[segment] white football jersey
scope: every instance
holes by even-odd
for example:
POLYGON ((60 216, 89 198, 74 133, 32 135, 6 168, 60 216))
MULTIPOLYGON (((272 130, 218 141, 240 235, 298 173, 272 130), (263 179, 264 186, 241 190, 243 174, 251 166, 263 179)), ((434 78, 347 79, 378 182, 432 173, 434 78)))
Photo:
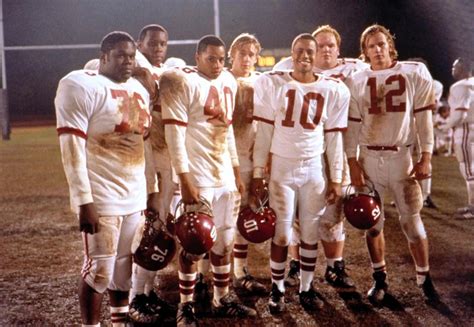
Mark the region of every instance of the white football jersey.
POLYGON ((474 77, 471 77, 458 81, 451 86, 448 99, 448 103, 451 109, 451 114, 457 111, 467 111, 467 116, 465 122, 470 123, 474 123, 474 77))
POLYGON ((357 145, 366 146, 392 146, 405 147, 416 143, 416 134, 418 134, 422 152, 432 152, 433 146, 433 131, 432 112, 435 108, 435 99, 433 89, 433 80, 425 65, 418 62, 395 62, 391 68, 380 70, 367 69, 356 73, 347 81, 351 94, 351 98, 349 114, 349 127, 345 137, 347 157, 356 157, 357 151, 357 145))
POLYGON ((237 155, 233 130, 231 125, 237 87, 237 82, 230 72, 224 71, 215 79, 210 79, 198 72, 196 67, 187 66, 182 68, 175 68, 164 72, 160 80, 160 94, 163 118, 165 126, 165 135, 168 146, 172 164, 177 174, 189 172, 196 186, 201 187, 217 187, 224 186, 229 179, 229 159, 234 167, 239 165, 237 155))
POLYGON ((253 146, 254 146, 257 124, 253 119, 254 110, 253 99, 254 91, 253 87, 255 80, 262 74, 258 72, 253 72, 247 77, 241 77, 237 78, 238 88, 236 98, 235 108, 232 121, 240 167, 240 172, 247 172, 252 171, 253 165, 253 146))
MULTIPOLYGON (((265 167, 267 160, 267 153, 260 150, 260 145, 270 144, 270 152, 284 158, 303 159, 312 158, 323 153, 325 149, 325 133, 345 130, 347 126, 348 108, 350 95, 348 89, 342 81, 321 75, 316 73, 316 81, 309 83, 302 83, 293 79, 289 71, 273 71, 262 75, 254 84, 254 97, 255 119, 265 124, 274 126, 272 135, 257 133, 258 145, 256 144, 254 152, 254 167, 265 167), (269 139, 259 139, 264 137, 269 139)), ((342 166, 337 168, 342 170, 342 166)))
MULTIPOLYGON (((366 69, 370 67, 368 64, 358 59, 348 58, 338 58, 338 63, 335 67, 328 69, 321 69, 315 66, 313 69, 314 72, 318 73, 344 81, 354 73, 358 71, 366 69)), ((291 56, 282 60, 274 66, 273 70, 293 70, 293 62, 291 56)))
POLYGON ((93 202, 101 216, 130 214, 145 209, 147 196, 145 173, 144 135, 150 125, 149 95, 146 89, 135 78, 130 78, 124 83, 117 83, 102 75, 85 70, 71 72, 60 80, 55 100, 58 133, 60 137, 63 163, 69 185, 72 211, 79 214, 79 205, 93 202))

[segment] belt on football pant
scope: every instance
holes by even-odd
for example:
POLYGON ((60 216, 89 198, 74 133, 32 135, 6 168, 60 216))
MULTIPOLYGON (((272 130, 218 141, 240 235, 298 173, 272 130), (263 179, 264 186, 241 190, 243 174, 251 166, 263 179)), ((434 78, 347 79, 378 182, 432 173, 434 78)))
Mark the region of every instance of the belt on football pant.
MULTIPOLYGON (((396 146, 367 146, 365 147, 369 150, 380 151, 394 151, 396 152, 400 150, 400 147, 396 146)), ((408 145, 405 147, 409 147, 412 145, 408 145)))

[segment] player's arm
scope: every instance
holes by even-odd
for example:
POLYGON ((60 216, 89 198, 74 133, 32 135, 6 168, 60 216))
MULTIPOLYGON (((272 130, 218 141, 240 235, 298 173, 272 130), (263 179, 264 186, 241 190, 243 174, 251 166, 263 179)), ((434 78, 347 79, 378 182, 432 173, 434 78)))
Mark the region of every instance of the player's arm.
POLYGON ((337 82, 337 92, 334 93, 334 98, 331 104, 328 104, 328 118, 324 126, 325 148, 326 157, 328 162, 329 169, 329 180, 328 189, 326 194, 326 198, 329 204, 335 203, 342 196, 341 182, 342 184, 342 174, 344 163, 343 136, 343 132, 347 130, 347 121, 350 96, 349 89, 341 82, 337 82))
POLYGON ((365 185, 365 173, 357 158, 359 143, 359 136, 362 125, 362 114, 359 108, 359 100, 362 101, 356 93, 357 92, 356 87, 352 79, 347 79, 346 82, 351 93, 349 105, 348 126, 347 131, 344 133, 343 138, 344 147, 348 162, 351 180, 351 184, 355 186, 361 186, 365 185))
POLYGON ((468 115, 468 109, 470 106, 470 97, 469 90, 467 87, 460 85, 456 85, 450 89, 449 103, 451 110, 447 124, 441 129, 448 130, 454 127, 459 126, 465 121, 468 115))
POLYGON ((165 126, 165 137, 173 167, 180 180, 181 192, 183 202, 187 204, 195 203, 199 202, 199 194, 197 189, 193 184, 190 178, 189 161, 185 145, 188 120, 188 113, 190 94, 191 90, 181 70, 174 69, 164 73, 160 80, 160 96, 162 111, 163 122, 165 126))
POLYGON ((94 234, 97 230, 99 216, 93 203, 93 199, 91 187, 88 175, 86 149, 87 132, 89 119, 92 114, 91 101, 87 101, 93 98, 83 86, 73 80, 67 78, 60 81, 55 99, 55 103, 57 122, 57 129, 59 140, 62 161, 69 188, 72 203, 78 205, 80 230, 87 233, 94 234))
POLYGON ((419 68, 417 72, 413 77, 415 90, 413 110, 415 118, 416 129, 420 145, 421 153, 420 158, 411 171, 410 175, 414 175, 415 179, 424 179, 429 177, 431 172, 431 157, 434 146, 434 137, 432 113, 435 108, 435 96, 433 86, 433 81, 425 65, 419 65, 419 68))
POLYGON ((228 150, 230 157, 234 175, 236 187, 239 192, 241 194, 245 192, 245 186, 241 179, 240 171, 240 167, 236 145, 233 127, 234 126, 230 125, 229 128, 227 136, 227 142, 228 150))
POLYGON ((251 191, 252 195, 261 198, 264 192, 264 177, 271 146, 273 136, 275 116, 272 106, 272 98, 271 100, 272 88, 271 81, 266 75, 262 75, 255 83, 254 88, 254 115, 253 119, 257 121, 257 129, 253 152, 253 179, 250 192, 251 191))

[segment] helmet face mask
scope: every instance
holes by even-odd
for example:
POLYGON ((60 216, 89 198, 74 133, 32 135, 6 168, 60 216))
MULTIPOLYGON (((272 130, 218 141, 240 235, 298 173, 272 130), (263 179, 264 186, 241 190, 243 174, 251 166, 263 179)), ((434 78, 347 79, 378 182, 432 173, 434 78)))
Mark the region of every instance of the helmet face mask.
POLYGON ((267 205, 268 201, 267 197, 254 212, 249 205, 243 208, 242 207, 237 220, 237 227, 241 235, 248 241, 252 243, 261 243, 273 237, 275 231, 276 215, 272 208, 267 205))
POLYGON ((373 184, 369 183, 360 190, 356 190, 352 185, 348 187, 346 194, 343 201, 344 211, 345 216, 351 225, 359 229, 366 230, 371 228, 376 225, 381 216, 381 199, 373 184), (354 193, 350 193, 353 189, 354 193))
POLYGON ((178 217, 174 219, 174 228, 178 241, 186 252, 195 255, 201 255, 209 251, 214 244, 217 238, 217 231, 213 219, 212 211, 209 204, 205 199, 201 199, 200 203, 196 205, 185 205, 181 200, 177 207, 177 211, 181 210, 182 214, 178 217))

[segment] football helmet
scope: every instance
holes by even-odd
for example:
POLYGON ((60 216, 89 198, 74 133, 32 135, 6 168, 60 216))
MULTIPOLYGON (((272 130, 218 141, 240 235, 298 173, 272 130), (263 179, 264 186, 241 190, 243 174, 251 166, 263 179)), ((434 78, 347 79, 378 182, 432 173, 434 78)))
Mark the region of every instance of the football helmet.
POLYGON ((351 185, 348 187, 343 201, 344 213, 346 218, 350 224, 359 229, 367 230, 373 227, 378 221, 381 215, 381 199, 373 184, 369 182, 361 188, 356 188, 351 185))
POLYGON ((133 256, 135 263, 144 268, 151 271, 157 271, 166 267, 173 258, 176 252, 176 243, 173 236, 166 231, 166 226, 162 223, 158 217, 159 215, 150 211, 145 211, 145 223, 139 244, 134 252, 133 256))
POLYGON ((275 231, 276 215, 273 209, 268 206, 268 195, 263 201, 260 201, 260 206, 255 211, 249 206, 242 208, 238 216, 237 223, 237 227, 241 235, 248 241, 254 243, 261 243, 273 237, 275 231))
MULTIPOLYGON (((213 219, 212 210, 209 203, 202 197, 199 204, 187 205, 180 201, 176 207, 176 211, 181 210, 182 214, 178 217, 174 219, 174 228, 178 241, 186 252, 196 255, 201 255, 209 251, 214 244, 217 238, 217 231, 213 219)), ((175 218, 177 215, 175 212, 175 218)))

